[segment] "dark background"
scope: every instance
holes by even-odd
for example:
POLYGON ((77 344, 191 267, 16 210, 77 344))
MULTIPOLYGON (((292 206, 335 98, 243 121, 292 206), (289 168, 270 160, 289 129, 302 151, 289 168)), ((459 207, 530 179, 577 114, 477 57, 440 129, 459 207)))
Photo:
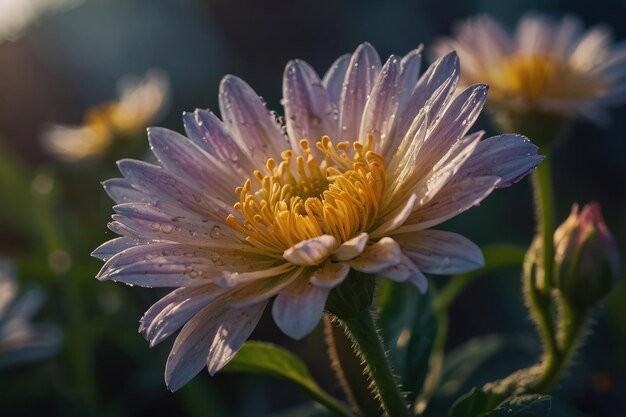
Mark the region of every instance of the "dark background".
MULTIPOLYGON (((527 11, 539 11, 557 17, 570 13, 579 16, 587 27, 601 23, 611 26, 618 41, 626 40, 626 0, 527 1, 474 0, 456 1, 316 1, 86 0, 70 10, 45 15, 17 41, 0 41, 0 137, 9 169, 27 181, 41 172, 56 180, 50 203, 58 226, 65 234, 73 267, 63 275, 51 273, 46 251, 37 237, 3 210, 0 219, 0 255, 17 261, 20 280, 27 286, 38 284, 48 292, 47 303, 38 320, 56 323, 65 331, 64 350, 48 361, 0 370, 0 414, 4 416, 81 416, 85 415, 126 416, 185 415, 260 417, 309 402, 300 389, 266 377, 220 374, 211 379, 205 371, 177 393, 167 392, 163 380, 165 361, 173 339, 152 350, 136 331, 137 320, 163 291, 127 287, 93 279, 100 266, 88 253, 114 235, 105 228, 112 206, 98 182, 117 175, 112 155, 87 164, 69 165, 56 162, 40 145, 40 133, 48 123, 80 123, 85 109, 114 98, 116 81, 126 73, 141 75, 154 66, 170 74, 172 103, 161 125, 182 132, 181 113, 199 107, 217 110, 217 90, 220 78, 229 72, 245 79, 280 114, 281 74, 288 59, 303 58, 322 74, 338 55, 353 51, 361 41, 372 42, 384 59, 392 53, 403 54, 423 43, 428 57, 429 46, 439 36, 448 34, 456 21, 480 13, 489 13, 510 27, 527 11)), ((608 226, 626 249, 626 106, 612 110, 613 122, 605 128, 577 122, 568 141, 556 147, 554 161, 557 222, 564 220, 573 202, 600 201, 608 226)), ((504 334, 523 341, 481 369, 472 382, 479 385, 534 362, 540 350, 521 298, 518 268, 476 281, 460 297, 451 312, 449 349, 476 337, 493 333, 504 334)), ((588 416, 622 416, 626 407, 626 286, 623 281, 604 306, 598 309, 588 342, 555 394, 588 416)), ((479 244, 506 242, 528 246, 533 234, 533 215, 528 180, 496 193, 481 205, 442 227, 462 233, 479 244)), ((293 342, 280 333, 270 319, 264 318, 252 337, 285 345, 304 359, 325 389, 342 396, 329 368, 320 329, 300 342, 293 342)), ((148 145, 145 136, 141 153, 128 155, 118 146, 114 155, 143 157, 148 145)), ((476 127, 495 133, 484 115, 476 127)), ((19 197, 3 190, 2 204, 19 197)), ((448 278, 435 277, 435 284, 448 278)))

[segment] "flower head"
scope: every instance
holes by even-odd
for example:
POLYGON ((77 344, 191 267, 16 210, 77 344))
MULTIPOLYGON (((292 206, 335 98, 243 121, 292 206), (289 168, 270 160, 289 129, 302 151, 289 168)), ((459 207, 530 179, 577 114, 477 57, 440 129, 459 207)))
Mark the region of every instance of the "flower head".
POLYGON ((135 137, 161 114, 167 102, 168 92, 168 81, 164 74, 154 70, 147 73, 143 79, 130 78, 122 79, 119 84, 119 99, 93 107, 86 112, 84 124, 80 126, 66 126, 58 125, 50 127, 43 135, 43 142, 49 151, 65 162, 73 162, 102 156, 111 146, 116 137, 130 138, 135 137))
POLYGON ((555 256, 555 285, 570 304, 578 308, 587 308, 594 305, 608 294, 620 274, 620 262, 618 249, 602 217, 600 206, 596 203, 586 204, 580 212, 578 205, 574 204, 570 215, 564 223, 558 227, 554 234, 555 256))
POLYGON ((97 278, 150 287, 179 287, 146 311, 139 330, 153 346, 182 327, 166 365, 166 382, 171 389, 178 389, 206 365, 213 374, 228 362, 251 333, 271 297, 274 322, 288 335, 300 340, 318 324, 330 291, 345 279, 351 269, 413 284, 424 292, 428 284, 423 273, 453 274, 481 267, 483 260, 479 247, 460 235, 428 229, 477 204, 496 188, 507 186, 526 175, 542 159, 528 140, 515 134, 481 140, 482 132, 467 134, 484 104, 488 87, 476 84, 455 96, 460 66, 455 53, 442 57, 420 77, 420 49, 403 57, 391 56, 383 66, 371 45, 363 44, 351 55, 341 56, 321 79, 309 65, 296 59, 288 64, 282 79, 286 125, 281 127, 260 98, 242 79, 227 75, 221 83, 219 95, 222 120, 204 109, 183 115, 187 137, 159 128, 149 129, 149 141, 160 166, 127 159, 118 163, 124 178, 108 180, 103 186, 117 204, 110 228, 123 236, 98 247, 93 255, 106 261, 97 278))
POLYGON ((15 280, 12 265, 4 261, 0 261, 0 367, 12 366, 27 362, 35 361, 55 354, 61 346, 61 334, 56 327, 45 324, 35 324, 30 321, 41 307, 44 299, 43 292, 39 289, 32 289, 23 294, 19 299, 15 300, 18 290, 18 286, 15 280))
POLYGON ((603 27, 596 27, 584 32, 578 19, 566 17, 557 23, 541 15, 528 15, 521 19, 513 36, 509 35, 497 22, 486 16, 469 19, 457 27, 454 39, 442 39, 435 48, 436 55, 442 55, 456 49, 463 64, 463 84, 467 85, 478 82, 484 82, 490 85, 490 102, 516 112, 537 112, 565 118, 580 116, 602 120, 605 106, 626 100, 626 48, 622 45, 613 47, 609 31, 603 27))

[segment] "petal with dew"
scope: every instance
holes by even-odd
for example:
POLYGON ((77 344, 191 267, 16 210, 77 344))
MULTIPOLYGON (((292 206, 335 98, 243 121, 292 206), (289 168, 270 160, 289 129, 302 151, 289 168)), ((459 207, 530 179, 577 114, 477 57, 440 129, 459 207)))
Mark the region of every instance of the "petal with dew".
POLYGON ((280 292, 274 300, 272 308, 272 314, 275 322, 282 331, 289 336, 297 340, 301 339, 312 331, 320 321, 327 298, 330 290, 327 288, 321 288, 310 283, 308 279, 300 278, 280 292))
POLYGON ((339 104, 344 78, 351 58, 350 54, 345 54, 340 57, 333 63, 324 76, 322 82, 328 92, 329 97, 332 103, 336 106, 339 104))
POLYGON ((338 247, 338 243, 335 237, 331 235, 323 235, 318 237, 299 242, 284 252, 283 256, 286 260, 295 265, 317 265, 331 255, 334 250, 338 247))
POLYGON ((361 117, 370 93, 381 68, 381 63, 377 52, 370 44, 366 43, 359 45, 351 58, 344 78, 339 106, 339 119, 340 139, 351 141, 364 138, 359 138, 358 136, 361 123, 361 117))
POLYGON ((364 232, 353 238, 343 243, 333 254, 334 259, 340 261, 344 261, 352 259, 361 254, 365 248, 368 242, 369 238, 368 234, 364 232))
MULTIPOLYGON (((187 322, 176 339, 167 361, 165 372, 165 380, 168 387, 171 391, 175 391, 185 384, 205 367, 213 344, 221 345, 232 340, 233 348, 237 348, 244 334, 245 338, 251 333, 259 319, 265 304, 255 305, 246 309, 234 310, 227 307, 225 295, 215 300, 201 310, 191 319, 187 322)), ((220 355, 221 349, 217 349, 217 356, 211 370, 215 372, 219 365, 224 366, 232 356, 232 352, 228 356, 220 355)))
POLYGON ((333 288, 340 284, 345 280, 350 270, 350 265, 345 262, 336 262, 326 261, 320 268, 315 271, 311 277, 311 283, 316 286, 322 288, 333 288))
POLYGON ((401 261, 401 249, 397 242, 393 239, 388 237, 383 237, 383 238, 366 248, 366 250, 359 256, 349 262, 351 267, 361 272, 370 273, 378 273, 385 269, 398 263, 401 261))
POLYGON ((286 126, 292 149, 298 152, 300 139, 307 138, 313 141, 319 140, 324 136, 336 137, 337 129, 336 111, 333 107, 328 93, 318 75, 307 63, 300 60, 289 61, 285 69, 283 80, 283 103, 285 111, 286 126))
POLYGON ((146 340, 150 341, 150 346, 153 347, 175 332, 203 308, 211 302, 222 295, 225 290, 213 284, 188 287, 182 287, 173 291, 164 297, 148 309, 140 321, 140 326, 139 330, 146 340))
POLYGON ((403 252, 414 262, 421 271, 434 274, 449 275, 462 273, 474 270, 484 266, 484 258, 479 247, 468 239, 456 233, 434 230, 424 230, 418 232, 395 235, 394 238, 402 248, 403 252))
POLYGON ((278 124, 261 99, 247 83, 237 77, 228 75, 222 79, 219 91, 219 106, 222 117, 232 135, 236 137, 238 142, 247 144, 248 153, 256 166, 264 166, 268 157, 280 158, 281 151, 288 149, 288 143, 278 124))
POLYGON ((466 161, 458 175, 464 177, 497 176, 501 178, 497 188, 501 188, 509 186, 523 178, 545 158, 537 154, 538 147, 521 135, 508 134, 488 138, 479 143, 474 153, 466 161))

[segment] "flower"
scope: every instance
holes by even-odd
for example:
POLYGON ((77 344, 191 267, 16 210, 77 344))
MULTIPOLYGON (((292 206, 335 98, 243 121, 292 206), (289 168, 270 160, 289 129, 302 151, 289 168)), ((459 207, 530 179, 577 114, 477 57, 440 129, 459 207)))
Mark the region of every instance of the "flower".
POLYGON ((484 82, 490 85, 490 102, 516 112, 536 112, 567 118, 583 116, 599 122, 606 117, 604 108, 608 105, 626 101, 626 46, 611 46, 611 35, 607 29, 599 26, 583 32, 580 22, 572 17, 565 17, 558 23, 540 15, 527 15, 521 19, 513 36, 509 35, 500 25, 488 16, 481 16, 470 19, 457 27, 454 39, 439 40, 434 50, 437 56, 456 49, 463 64, 462 84, 467 85, 478 82, 484 82))
POLYGON ((555 285, 570 304, 578 308, 587 308, 594 305, 609 293, 620 274, 620 261, 618 249, 602 217, 599 203, 586 204, 580 212, 577 204, 573 205, 570 215, 563 224, 558 227, 554 234, 555 258, 555 285))
POLYGON ((61 334, 55 326, 44 324, 34 324, 30 322, 32 318, 40 309, 44 299, 43 292, 39 289, 32 289, 23 294, 20 299, 14 301, 18 290, 18 286, 14 278, 14 273, 12 265, 3 260, 0 264, 0 367, 12 366, 27 362, 35 361, 55 354, 61 346, 61 334))
POLYGON ((286 334, 298 340, 314 329, 320 319, 329 292, 346 278, 351 269, 413 284, 425 292, 428 283, 422 273, 455 274, 479 267, 484 263, 479 247, 458 234, 428 229, 476 205, 496 188, 507 186, 526 175, 541 159, 532 143, 519 135, 504 135, 480 141, 483 131, 466 135, 484 104, 488 87, 476 84, 454 97, 459 75, 459 60, 454 52, 440 59, 419 78, 420 50, 414 50, 404 57, 391 56, 383 66, 374 47, 364 43, 351 55, 341 56, 321 79, 307 63, 297 60, 287 63, 283 81, 284 129, 255 92, 240 78, 227 75, 221 82, 219 97, 222 122, 210 111, 200 110, 183 115, 188 138, 168 130, 150 127, 148 136, 160 166, 127 159, 118 163, 124 177, 104 182, 105 189, 117 204, 110 229, 123 236, 96 248, 93 255, 106 261, 97 278, 150 287, 178 287, 151 307, 141 320, 140 331, 154 346, 183 326, 166 364, 166 384, 175 391, 207 365, 211 375, 224 366, 249 336, 272 296, 272 318, 286 334))
POLYGON ((4 0, 0 2, 0 43, 4 40, 14 40, 18 38, 33 24, 41 17, 46 14, 57 11, 61 11, 76 6, 81 0, 4 0))
POLYGON ((167 103, 169 84, 164 74, 159 71, 153 70, 148 72, 143 79, 129 78, 122 79, 119 84, 119 99, 93 107, 86 112, 84 124, 80 126, 72 126, 54 125, 43 133, 43 142, 49 151, 65 162, 71 162, 98 157, 105 153, 110 147, 115 137, 131 138, 136 136, 162 113, 167 103))

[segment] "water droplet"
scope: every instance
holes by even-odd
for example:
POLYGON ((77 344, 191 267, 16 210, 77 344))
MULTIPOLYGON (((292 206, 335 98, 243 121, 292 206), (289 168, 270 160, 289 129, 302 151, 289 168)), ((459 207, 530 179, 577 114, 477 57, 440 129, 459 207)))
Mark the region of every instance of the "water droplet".
POLYGON ((220 226, 216 225, 211 228, 209 235, 209 236, 214 239, 219 239, 224 236, 221 232, 221 230, 220 226))

